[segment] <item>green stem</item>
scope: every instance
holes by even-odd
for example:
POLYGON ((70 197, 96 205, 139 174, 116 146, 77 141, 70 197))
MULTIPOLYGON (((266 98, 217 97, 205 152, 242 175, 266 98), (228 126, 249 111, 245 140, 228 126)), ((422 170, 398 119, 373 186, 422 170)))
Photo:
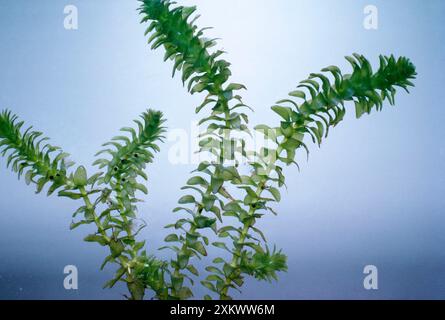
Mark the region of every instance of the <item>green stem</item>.
MULTIPOLYGON (((230 136, 230 111, 227 99, 223 97, 221 92, 223 91, 221 85, 217 85, 214 91, 218 93, 218 97, 220 102, 224 107, 224 114, 225 122, 227 129, 224 133, 224 138, 229 140, 230 136)), ((177 278, 181 277, 180 267, 178 262, 179 260, 178 256, 177 262, 174 267, 173 276, 177 278)), ((219 163, 224 164, 225 157, 223 143, 220 150, 219 159, 219 163)), ((212 186, 209 186, 205 192, 204 196, 208 196, 212 194, 212 186)), ((191 225, 188 232, 194 234, 197 230, 195 226, 191 225)), ((172 286, 172 297, 178 297, 178 293, 176 289, 172 286)), ((197 216, 201 215, 204 209, 203 206, 198 206, 197 216)), ((187 250, 188 246, 186 242, 182 246, 181 251, 187 250)))
MULTIPOLYGON (((89 198, 88 194, 85 189, 85 187, 80 187, 79 190, 82 195, 82 198, 87 208, 91 213, 93 217, 96 226, 99 232, 107 242, 108 246, 110 246, 111 239, 106 232, 99 218, 96 213, 94 206, 89 198)), ((128 281, 133 279, 133 275, 132 268, 133 270, 135 260, 127 261, 121 255, 118 257, 120 266, 124 269, 128 281)), ((134 300, 138 299, 138 295, 135 290, 134 290, 129 286, 127 286, 129 291, 130 291, 131 297, 134 300)))
MULTIPOLYGON (((230 264, 233 268, 238 269, 239 267, 241 254, 243 250, 244 245, 243 245, 248 235, 250 228, 253 226, 254 222, 253 220, 247 220, 249 221, 243 224, 243 228, 241 232, 239 240, 240 246, 234 250, 230 264)), ((230 276, 227 276, 225 280, 223 289, 220 293, 220 299, 225 299, 228 295, 228 290, 231 284, 232 284, 232 280, 230 276)), ((267 179, 264 181, 260 182, 255 193, 256 193, 257 198, 261 198, 262 193, 266 188, 266 183, 267 179)), ((249 216, 253 216, 256 211, 255 207, 251 206, 248 213, 249 216)), ((283 148, 279 145, 276 151, 277 159, 283 150, 283 148)), ((268 172, 267 177, 275 164, 276 159, 275 159, 274 164, 268 165, 268 172)))

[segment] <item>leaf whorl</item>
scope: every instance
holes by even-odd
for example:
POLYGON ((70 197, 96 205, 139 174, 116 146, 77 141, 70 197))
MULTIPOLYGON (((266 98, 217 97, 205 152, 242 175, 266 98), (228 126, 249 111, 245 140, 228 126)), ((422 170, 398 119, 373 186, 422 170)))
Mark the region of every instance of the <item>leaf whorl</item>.
MULTIPOLYGON (((143 172, 147 164, 153 161, 154 153, 160 150, 156 142, 162 142, 164 138, 162 134, 165 132, 163 114, 159 111, 148 110, 141 115, 141 120, 135 120, 138 129, 127 127, 121 129, 122 132, 130 133, 130 137, 126 136, 117 136, 102 146, 111 147, 101 151, 97 155, 105 153, 112 157, 109 159, 99 159, 95 161, 94 165, 98 165, 99 169, 106 168, 107 170, 102 182, 115 184, 130 181, 134 182, 135 179, 140 176, 146 180, 148 176, 143 172)), ((136 186, 137 190, 141 186, 136 186)))
POLYGON ((209 53, 208 48, 212 47, 216 44, 215 40, 206 39, 202 37, 205 29, 199 30, 194 23, 197 18, 190 19, 197 7, 186 7, 180 6, 172 8, 173 2, 166 0, 143 0, 140 9, 140 13, 144 15, 142 22, 152 21, 147 29, 146 34, 152 33, 148 43, 152 43, 152 50, 162 46, 166 49, 165 60, 169 59, 174 61, 173 75, 178 71, 182 70, 182 82, 189 81, 187 88, 193 92, 201 92, 205 90, 212 94, 217 95, 220 93, 220 85, 226 82, 231 74, 229 67, 231 65, 226 61, 217 59, 223 52, 218 50, 214 53, 209 53))

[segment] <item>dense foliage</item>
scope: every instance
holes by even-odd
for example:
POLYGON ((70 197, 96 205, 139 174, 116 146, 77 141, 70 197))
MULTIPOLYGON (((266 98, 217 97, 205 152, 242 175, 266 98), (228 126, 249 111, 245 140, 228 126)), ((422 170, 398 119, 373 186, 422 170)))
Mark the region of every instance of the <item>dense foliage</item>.
POLYGON ((203 114, 200 124, 206 126, 205 132, 200 135, 200 152, 209 154, 212 160, 201 162, 183 188, 185 194, 178 200, 179 206, 173 210, 182 216, 166 227, 173 230, 165 239, 165 247, 174 251, 172 261, 162 261, 145 252, 145 241, 137 241, 136 237, 144 225, 137 225, 137 191, 147 194, 145 166, 152 161, 164 133, 162 113, 150 110, 135 121, 137 128, 126 127, 122 129, 125 134, 113 138, 100 153, 109 157, 96 160, 99 172, 89 177, 83 165, 70 174, 69 169, 74 164, 66 160, 69 155, 48 144, 39 131, 22 130, 23 124, 7 110, 0 114, 0 146, 9 166, 21 176, 25 172, 26 183, 36 183, 38 193, 49 182, 48 195, 58 190, 59 196, 83 201, 83 205, 75 212, 71 229, 87 223, 97 226, 97 232, 86 237, 85 241, 96 242, 111 249, 101 268, 108 263, 118 264, 115 277, 107 283, 105 287, 111 287, 118 281, 126 281, 132 299, 142 299, 148 289, 159 299, 186 299, 194 296, 189 284, 193 285, 197 277, 210 292, 203 298, 231 299, 231 289, 241 289, 246 275, 269 281, 277 278, 277 272, 287 271, 286 256, 282 251, 268 246, 264 232, 254 225, 265 214, 277 214, 271 205, 281 200, 280 188, 285 185, 284 165, 298 165, 297 151, 301 149, 309 152, 308 141, 320 145, 331 129, 340 123, 345 115, 347 102, 354 102, 357 118, 374 110, 381 110, 385 100, 393 105, 397 86, 407 90, 416 74, 414 65, 407 59, 381 56, 379 68, 374 72, 367 58, 356 54, 346 58, 352 66, 351 74, 343 74, 338 67, 330 66, 300 82, 296 90, 290 92, 288 97, 277 102, 272 108, 278 117, 276 126, 258 125, 254 128, 269 142, 259 150, 249 150, 245 140, 238 137, 237 133, 252 134, 248 126, 248 106, 244 104, 240 92, 247 88, 241 84, 231 82, 230 63, 221 58, 223 51, 210 49, 216 45, 215 40, 204 38, 204 30, 196 27, 195 7, 176 6, 168 0, 143 0, 140 9, 143 23, 149 23, 146 33, 153 49, 164 47, 165 59, 173 62, 173 74, 181 72, 181 79, 191 93, 205 93, 204 101, 194 111, 203 114), (209 255, 209 245, 227 251, 229 259, 216 256, 206 268, 207 275, 201 279, 193 259, 209 255))

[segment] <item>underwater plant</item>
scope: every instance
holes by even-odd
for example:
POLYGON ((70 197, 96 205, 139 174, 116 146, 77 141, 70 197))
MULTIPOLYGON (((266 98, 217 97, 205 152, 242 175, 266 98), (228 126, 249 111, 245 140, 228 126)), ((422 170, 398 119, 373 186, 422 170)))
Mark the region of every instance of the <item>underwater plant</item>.
POLYGON ((17 116, 6 110, 0 114, 0 150, 8 166, 29 184, 36 184, 38 194, 47 186, 47 193, 83 202, 74 214, 71 229, 87 224, 95 225, 97 232, 88 236, 83 240, 109 247, 109 252, 100 269, 110 262, 117 265, 116 275, 104 286, 112 288, 118 280, 125 282, 129 292, 128 299, 141 300, 148 292, 158 299, 187 299, 193 296, 191 287, 197 279, 210 291, 204 298, 231 299, 231 290, 240 290, 247 275, 266 282, 277 278, 277 272, 287 271, 286 256, 282 251, 268 245, 265 233, 254 225, 265 214, 277 214, 271 206, 281 200, 280 188, 285 186, 284 166, 298 164, 296 152, 301 149, 309 153, 308 141, 320 145, 331 129, 343 121, 347 102, 354 103, 357 118, 374 110, 381 111, 384 102, 395 103, 396 86, 408 90, 416 74, 414 65, 405 57, 381 56, 378 69, 374 72, 367 58, 357 54, 345 58, 352 66, 351 74, 343 74, 338 67, 330 66, 300 82, 297 88, 271 108, 278 117, 276 126, 258 125, 253 130, 263 135, 268 142, 261 150, 249 150, 245 140, 236 137, 236 133, 252 134, 248 124, 248 106, 244 104, 240 91, 247 89, 244 85, 231 82, 230 63, 221 58, 223 51, 210 49, 216 45, 216 40, 204 38, 205 28, 199 29, 196 24, 195 7, 177 6, 169 0, 139 0, 142 23, 149 23, 145 33, 152 49, 165 48, 165 59, 173 62, 173 76, 180 71, 182 81, 190 93, 206 93, 204 100, 194 111, 203 115, 199 124, 207 127, 199 137, 200 152, 209 155, 213 159, 201 162, 183 188, 185 194, 178 200, 179 206, 172 211, 182 215, 166 228, 174 230, 164 240, 166 245, 160 249, 171 249, 174 257, 167 262, 146 251, 144 242, 136 238, 144 226, 136 224, 138 192, 147 193, 145 168, 153 159, 165 132, 163 113, 148 109, 135 123, 137 128, 123 127, 121 135, 112 138, 96 156, 106 155, 93 162, 99 171, 89 176, 84 166, 73 167, 68 154, 50 144, 41 132, 23 128, 24 124, 17 116), (194 264, 195 259, 208 255, 210 245, 228 252, 229 260, 218 256, 205 269, 207 274, 202 277, 194 264))

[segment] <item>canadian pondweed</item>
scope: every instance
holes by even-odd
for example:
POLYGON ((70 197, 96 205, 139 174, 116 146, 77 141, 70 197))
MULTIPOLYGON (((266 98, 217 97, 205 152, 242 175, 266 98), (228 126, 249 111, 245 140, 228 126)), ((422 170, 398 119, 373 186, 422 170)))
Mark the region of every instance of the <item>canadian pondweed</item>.
POLYGON ((267 244, 265 233, 255 225, 265 214, 277 214, 272 205, 281 200, 280 190, 285 184, 284 166, 298 164, 297 151, 302 149, 309 153, 308 141, 320 145, 331 129, 343 121, 347 102, 354 103, 357 118, 374 110, 381 110, 386 99, 393 106, 397 86, 407 90, 416 74, 414 65, 407 59, 381 56, 379 68, 374 72, 367 58, 357 54, 346 58, 353 68, 351 74, 343 74, 338 67, 330 66, 300 82, 297 88, 289 93, 288 97, 277 102, 271 109, 278 115, 277 125, 258 125, 254 128, 272 143, 257 151, 249 150, 244 140, 235 138, 234 132, 250 133, 248 113, 252 109, 244 104, 241 93, 245 86, 231 81, 230 63, 222 59, 223 51, 210 49, 216 45, 216 40, 204 38, 205 28, 199 29, 196 25, 195 7, 178 6, 167 0, 143 0, 139 9, 143 23, 148 23, 146 34, 153 49, 164 47, 165 59, 173 61, 173 75, 180 72, 182 81, 190 93, 205 93, 204 101, 194 111, 203 115, 199 124, 207 127, 199 137, 199 152, 210 154, 212 160, 201 162, 183 187, 185 194, 178 200, 179 206, 172 211, 182 215, 166 228, 174 230, 164 239, 166 248, 174 251, 171 261, 164 261, 146 251, 145 242, 136 239, 143 226, 136 227, 138 193, 147 194, 145 167, 151 163, 165 132, 163 115, 160 111, 147 110, 135 123, 135 127, 121 128, 122 134, 113 138, 97 156, 105 156, 94 161, 99 171, 89 176, 83 166, 73 168, 74 164, 67 160, 68 154, 49 144, 42 133, 23 128, 24 124, 8 110, 0 113, 0 148, 8 166, 29 184, 36 184, 38 194, 47 186, 47 193, 83 202, 74 214, 71 230, 87 223, 94 225, 98 231, 86 237, 84 241, 93 242, 109 248, 109 253, 100 269, 109 263, 117 264, 116 275, 104 287, 113 287, 118 280, 127 283, 130 299, 143 299, 146 294, 153 294, 158 299, 186 299, 194 296, 191 287, 197 279, 211 292, 203 298, 231 299, 231 290, 240 290, 246 276, 268 281, 278 278, 277 273, 287 270, 286 255, 275 247, 267 244), (205 269, 207 274, 201 276, 194 264, 197 258, 217 253, 218 248, 227 251, 226 259, 216 256, 205 269), (247 163, 249 170, 239 170, 247 163))

